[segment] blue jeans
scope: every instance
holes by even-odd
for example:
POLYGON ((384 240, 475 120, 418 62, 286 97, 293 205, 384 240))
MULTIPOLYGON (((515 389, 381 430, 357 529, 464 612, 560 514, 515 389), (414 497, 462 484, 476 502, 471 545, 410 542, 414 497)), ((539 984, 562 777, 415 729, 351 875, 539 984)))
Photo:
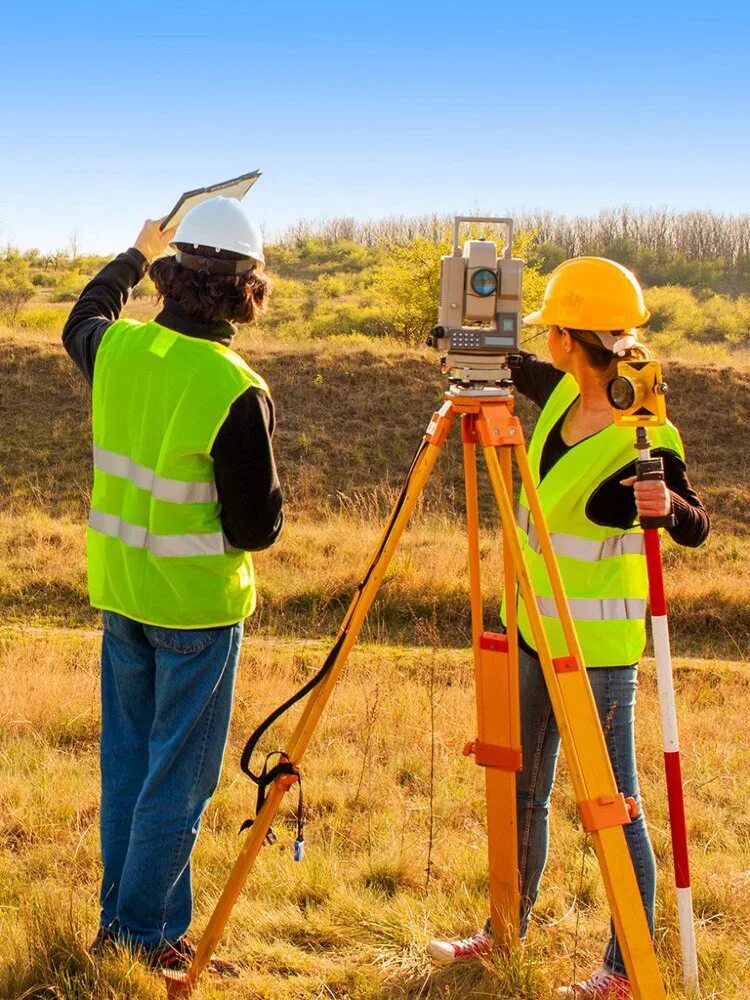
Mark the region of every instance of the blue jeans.
MULTIPOLYGON (((517 775, 517 808, 519 871, 521 898, 520 936, 525 937, 547 859, 549 842, 548 823, 550 799, 560 747, 560 738, 540 664, 537 658, 520 649, 519 653, 523 770, 517 775)), ((636 767, 634 729, 637 671, 635 667, 589 668, 588 673, 618 788, 627 797, 634 797, 642 809, 636 767)), ((656 884, 656 864, 642 810, 640 816, 624 828, 649 926, 653 935, 656 884)), ((613 927, 602 965, 610 971, 625 976, 627 972, 613 927)))
POLYGON ((191 855, 198 835, 202 814, 218 783, 228 731, 243 624, 213 629, 180 630, 148 626, 111 612, 104 612, 102 657, 101 812, 101 844, 103 867, 101 894, 101 926, 116 930, 124 940, 148 948, 183 937, 192 919, 191 855))

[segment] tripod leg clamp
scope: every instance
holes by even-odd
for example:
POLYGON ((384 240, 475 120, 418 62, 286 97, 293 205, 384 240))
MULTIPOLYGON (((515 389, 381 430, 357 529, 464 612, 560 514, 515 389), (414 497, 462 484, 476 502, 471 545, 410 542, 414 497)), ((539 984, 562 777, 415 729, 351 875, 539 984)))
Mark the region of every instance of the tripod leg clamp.
POLYGON ((478 740, 467 742, 463 751, 464 756, 473 756, 477 765, 485 767, 491 767, 515 773, 522 769, 522 752, 521 748, 499 746, 482 742, 478 740))
POLYGON ((452 427, 455 416, 451 402, 445 402, 439 411, 435 412, 427 428, 424 438, 425 441, 437 447, 441 447, 446 441, 452 427))
POLYGON ((581 667, 580 662, 576 656, 563 657, 553 658, 552 662, 554 669, 557 674, 563 674, 576 672, 580 671, 581 667))
POLYGON ((628 825, 641 814, 636 799, 619 794, 613 795, 601 796, 595 799, 578 802, 578 807, 583 827, 589 833, 613 827, 628 825))
POLYGON ((295 768, 295 772, 290 774, 283 774, 274 780, 285 792, 289 790, 300 781, 299 773, 295 768))

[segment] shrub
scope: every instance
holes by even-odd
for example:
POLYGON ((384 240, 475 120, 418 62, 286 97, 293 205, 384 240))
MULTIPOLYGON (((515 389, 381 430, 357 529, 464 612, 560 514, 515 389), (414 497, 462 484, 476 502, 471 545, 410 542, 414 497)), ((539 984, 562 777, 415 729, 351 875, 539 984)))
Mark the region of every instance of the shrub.
POLYGON ((136 300, 145 299, 152 299, 156 298, 157 294, 156 288, 152 280, 149 276, 145 276, 134 288, 132 294, 132 298, 136 300))
POLYGON ((0 310, 12 323, 15 319, 19 310, 24 303, 31 299, 34 293, 34 287, 31 281, 29 265, 23 258, 16 254, 9 254, 4 261, 0 262, 0 310))
POLYGON ((17 320, 17 326, 25 330, 49 333, 61 331, 67 314, 63 311, 52 308, 33 308, 22 311, 17 320))
POLYGON ((373 262, 374 250, 349 240, 327 240, 317 236, 309 236, 292 245, 279 245, 267 247, 266 256, 267 264, 270 270, 286 278, 314 277, 326 274, 337 274, 342 272, 355 273, 363 270, 373 262))
POLYGON ((53 287, 59 279, 55 274, 45 271, 37 271, 31 274, 31 282, 36 287, 53 287))
POLYGON ((90 279, 88 276, 78 271, 69 271, 61 275, 56 282, 53 297, 55 301, 62 302, 75 302, 90 279))
POLYGON ((344 276, 340 274, 326 274, 317 279, 316 285, 319 297, 325 299, 337 299, 347 294, 350 290, 347 282, 344 276))
POLYGON ((315 312, 312 322, 311 334, 318 337, 339 336, 348 336, 354 334, 361 334, 371 337, 398 336, 398 331, 390 315, 377 307, 339 306, 329 312, 315 312))
POLYGON ((719 294, 712 294, 699 298, 689 289, 678 286, 664 286, 646 290, 646 303, 652 313, 649 329, 653 335, 653 344, 662 348, 671 348, 679 345, 681 341, 710 345, 724 344, 733 347, 750 345, 750 297, 742 296, 735 299, 719 294))

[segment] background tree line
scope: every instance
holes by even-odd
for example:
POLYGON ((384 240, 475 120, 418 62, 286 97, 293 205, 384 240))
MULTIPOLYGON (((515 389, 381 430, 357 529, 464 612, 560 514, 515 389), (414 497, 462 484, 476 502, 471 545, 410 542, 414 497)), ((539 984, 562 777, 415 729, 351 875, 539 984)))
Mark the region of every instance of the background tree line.
MULTIPOLYGON (((711 352, 718 344, 731 351, 750 347, 750 217, 699 212, 637 211, 625 207, 590 217, 569 218, 547 212, 516 216, 518 231, 513 251, 526 259, 525 306, 530 310, 538 305, 549 272, 565 258, 583 253, 611 257, 634 269, 647 288, 647 300, 653 316, 650 326, 651 343, 662 353, 683 349, 686 343, 711 352)), ((450 251, 451 217, 434 215, 411 219, 393 218, 362 222, 347 218, 297 223, 267 245, 267 262, 274 281, 272 304, 265 322, 280 337, 392 337, 415 346, 423 342, 436 320, 440 256, 450 251)), ((33 249, 22 253, 9 246, 0 255, 0 321, 52 331, 61 325, 63 314, 107 258, 80 254, 77 236, 66 250, 45 254, 33 249)), ((154 287, 147 277, 136 289, 135 298, 153 298, 154 287)), ((492 226, 468 234, 496 237, 492 226)))

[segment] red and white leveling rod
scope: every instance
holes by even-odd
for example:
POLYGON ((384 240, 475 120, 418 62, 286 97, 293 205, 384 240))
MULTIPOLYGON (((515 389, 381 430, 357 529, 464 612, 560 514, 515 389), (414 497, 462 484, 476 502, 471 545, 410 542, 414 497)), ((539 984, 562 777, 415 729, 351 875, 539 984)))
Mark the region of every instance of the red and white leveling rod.
MULTIPOLYGON (((643 526, 648 576, 652 634, 655 658, 670 821, 685 990, 689 997, 697 997, 699 993, 697 951, 694 923, 682 774, 671 653, 660 536, 658 527, 649 527, 650 519, 644 519, 643 526)), ((652 459, 646 429, 640 426, 637 430, 638 478, 663 479, 663 464, 661 459, 652 459)))

